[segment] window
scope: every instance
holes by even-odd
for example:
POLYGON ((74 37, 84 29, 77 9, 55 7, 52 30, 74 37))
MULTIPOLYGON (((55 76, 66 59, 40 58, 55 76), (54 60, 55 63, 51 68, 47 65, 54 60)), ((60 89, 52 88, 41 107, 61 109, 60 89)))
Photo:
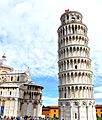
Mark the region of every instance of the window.
POLYGON ((10 96, 12 92, 10 90, 10 96))
POLYGON ((74 30, 74 26, 72 24, 72 30, 73 34, 75 31, 74 30))
POLYGON ((63 29, 63 36, 64 34, 64 27, 63 29))
POLYGON ((31 91, 29 94, 29 99, 31 99, 31 91))
POLYGON ((77 113, 75 113, 75 119, 77 119, 77 113))
POLYGON ((13 77, 11 77, 11 81, 13 81, 13 77))
POLYGON ((67 20, 69 20, 69 15, 67 15, 67 20))
POLYGON ((102 112, 102 110, 99 111, 102 112))
POLYGON ((2 92, 1 90, 1 94, 2 96, 2 92))
POLYGON ((19 77, 18 75, 17 81, 19 81, 19 77))
POLYGON ((33 98, 33 91, 32 93, 32 100, 33 98))
POLYGON ((64 98, 66 98, 66 92, 64 95, 64 98))
POLYGON ((54 114, 54 119, 56 116, 56 114, 54 114))
POLYGON ((53 111, 56 112, 56 110, 53 111))
POLYGON ((79 15, 77 15, 77 19, 79 19, 79 15))
POLYGON ((75 69, 77 69, 77 65, 75 65, 75 69))

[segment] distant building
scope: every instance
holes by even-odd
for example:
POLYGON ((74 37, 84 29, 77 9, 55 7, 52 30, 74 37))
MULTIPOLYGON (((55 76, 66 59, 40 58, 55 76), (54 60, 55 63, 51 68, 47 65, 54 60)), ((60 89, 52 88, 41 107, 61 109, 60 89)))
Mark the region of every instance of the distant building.
MULTIPOLYGON (((50 106, 44 107, 43 105, 42 110, 42 114, 46 116, 44 117, 49 117, 54 118, 55 111, 56 111, 56 115, 58 119, 59 117, 59 107, 57 106, 50 106)), ((101 105, 97 105, 95 106, 96 112, 96 114, 97 118, 101 118, 102 120, 102 105, 100 104, 101 105)))
POLYGON ((12 67, 8 65, 5 54, 4 57, 3 55, 1 60, 0 58, 0 114, 5 116, 26 116, 24 115, 33 116, 41 116, 42 114, 42 91, 43 87, 39 85, 36 85, 32 82, 31 77, 29 73, 29 71, 15 71, 12 67))
POLYGON ((102 120, 102 104, 100 105, 96 105, 96 116, 97 118, 101 118, 102 120))
POLYGON ((50 106, 44 107, 43 105, 42 110, 42 115, 45 115, 45 117, 56 118, 60 117, 59 116, 59 107, 57 106, 50 106))
POLYGON ((59 58, 58 63, 59 71, 58 75, 59 79, 59 99, 58 103, 59 107, 59 120, 96 120, 95 102, 93 89, 94 89, 92 77, 91 62, 92 61, 90 58, 90 49, 88 46, 89 40, 87 34, 88 29, 86 25, 83 23, 82 18, 83 18, 82 14, 76 11, 72 11, 66 10, 64 14, 62 14, 60 20, 61 20, 61 24, 58 29, 58 54, 59 58))

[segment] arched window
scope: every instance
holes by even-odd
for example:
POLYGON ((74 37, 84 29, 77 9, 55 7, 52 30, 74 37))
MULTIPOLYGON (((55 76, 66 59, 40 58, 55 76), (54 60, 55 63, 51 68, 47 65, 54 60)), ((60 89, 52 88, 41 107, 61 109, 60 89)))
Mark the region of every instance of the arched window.
POLYGON ((74 35, 75 30, 74 32, 74 26, 72 24, 72 29, 74 35))
POLYGON ((10 90, 10 96, 12 92, 10 90))
POLYGON ((75 69, 77 69, 77 65, 75 65, 75 69))
POLYGON ((19 77, 18 75, 17 81, 19 81, 19 77))
POLYGON ((66 92, 64 95, 64 98, 66 98, 66 92))
POLYGON ((63 36, 64 34, 64 26, 63 28, 63 36))
POLYGON ((66 34, 67 32, 67 25, 66 27, 66 34))
POLYGON ((69 20, 69 15, 67 15, 67 20, 69 20))
POLYGON ((75 119, 77 119, 77 113, 75 113, 75 119))
POLYGON ((13 75, 11 78, 11 81, 13 81, 13 75))

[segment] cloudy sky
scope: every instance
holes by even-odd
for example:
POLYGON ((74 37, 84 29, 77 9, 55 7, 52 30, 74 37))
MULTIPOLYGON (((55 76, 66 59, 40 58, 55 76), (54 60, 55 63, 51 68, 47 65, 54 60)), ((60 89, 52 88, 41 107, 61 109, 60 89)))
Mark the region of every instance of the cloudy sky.
POLYGON ((95 93, 96 103, 98 104, 102 103, 102 68, 102 13, 101 15, 102 7, 102 0, 0 0, 0 54, 1 56, 5 53, 7 57, 8 62, 16 69, 29 69, 31 73, 32 78, 35 83, 38 84, 42 85, 44 87, 43 94, 43 104, 46 105, 57 105, 58 93, 58 81, 57 72, 58 74, 57 65, 57 60, 58 62, 57 55, 57 39, 57 30, 60 25, 60 16, 64 13, 65 9, 67 9, 81 12, 83 15, 83 23, 85 23, 88 27, 89 46, 91 49, 92 69, 94 74, 93 77, 95 89, 95 93))

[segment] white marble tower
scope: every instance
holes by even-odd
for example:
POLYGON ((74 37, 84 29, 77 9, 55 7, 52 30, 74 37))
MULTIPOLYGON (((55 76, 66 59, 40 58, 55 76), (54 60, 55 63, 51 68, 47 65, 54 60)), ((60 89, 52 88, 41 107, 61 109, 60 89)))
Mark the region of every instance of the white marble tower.
POLYGON ((92 73, 91 68, 90 49, 88 46, 88 42, 89 40, 87 36, 87 33, 88 29, 86 25, 82 23, 82 16, 80 12, 66 10, 64 14, 63 13, 60 19, 61 20, 61 24, 57 31, 58 33, 58 53, 59 59, 58 63, 59 71, 58 77, 59 75, 59 109, 60 107, 59 114, 59 119, 62 120, 96 120, 95 103, 93 88, 92 73))

